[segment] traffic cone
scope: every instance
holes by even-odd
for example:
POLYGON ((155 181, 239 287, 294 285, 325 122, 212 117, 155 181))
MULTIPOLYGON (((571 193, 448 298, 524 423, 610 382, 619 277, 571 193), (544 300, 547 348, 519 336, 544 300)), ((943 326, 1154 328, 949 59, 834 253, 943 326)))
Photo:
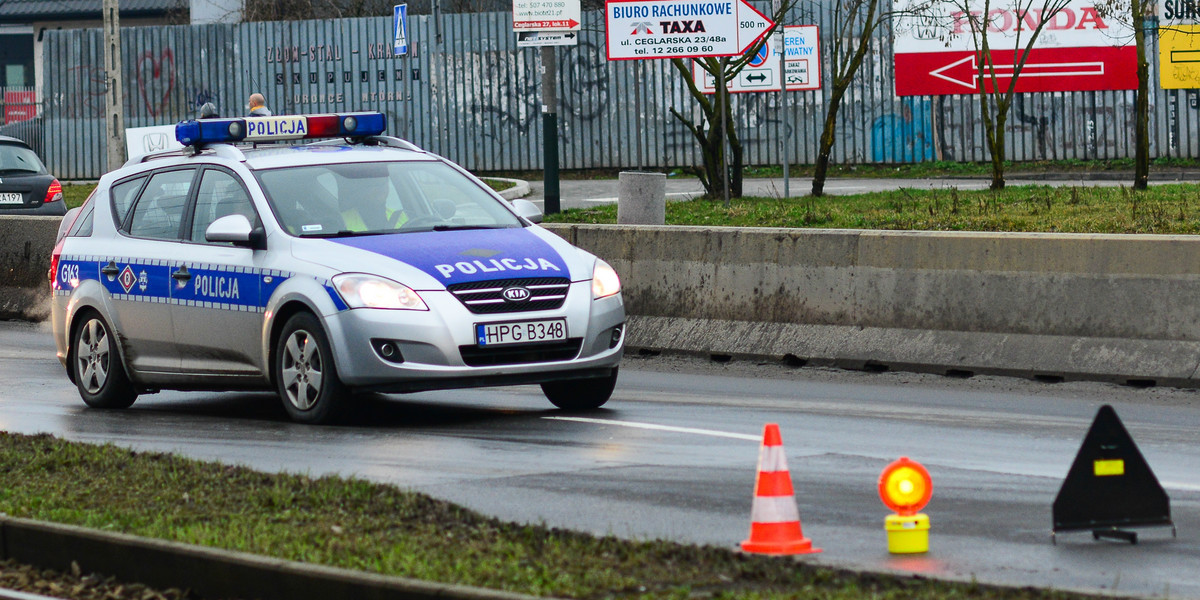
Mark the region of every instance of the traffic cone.
POLYGON ((771 422, 765 426, 763 440, 760 452, 755 495, 752 507, 752 520, 749 538, 741 543, 741 547, 745 552, 783 555, 817 553, 822 549, 812 547, 811 540, 803 536, 797 505, 778 426, 771 422))

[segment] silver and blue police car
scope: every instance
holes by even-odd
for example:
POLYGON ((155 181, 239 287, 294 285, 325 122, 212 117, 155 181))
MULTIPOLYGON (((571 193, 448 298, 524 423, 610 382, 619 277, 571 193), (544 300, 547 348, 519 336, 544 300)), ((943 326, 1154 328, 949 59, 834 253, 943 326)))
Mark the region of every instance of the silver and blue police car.
POLYGON ((141 156, 103 177, 87 203, 66 216, 52 258, 53 328, 58 356, 89 407, 128 408, 140 394, 161 390, 276 390, 292 419, 317 424, 334 419, 356 391, 403 392, 496 385, 539 384, 552 404, 567 410, 601 407, 613 392, 623 348, 625 316, 618 275, 607 263, 535 225, 542 213, 529 201, 506 202, 459 166, 402 140, 382 135, 386 121, 380 112, 184 121, 175 129, 184 149, 141 156), (279 140, 310 140, 285 144, 259 144, 279 140))

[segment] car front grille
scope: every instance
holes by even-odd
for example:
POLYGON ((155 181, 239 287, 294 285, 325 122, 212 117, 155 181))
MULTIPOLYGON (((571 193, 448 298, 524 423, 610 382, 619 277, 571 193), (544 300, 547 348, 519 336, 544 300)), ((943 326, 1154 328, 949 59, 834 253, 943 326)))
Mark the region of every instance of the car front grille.
POLYGON ((488 314, 550 310, 561 308, 566 298, 570 284, 568 278, 528 278, 526 279, 514 279, 483 281, 449 285, 447 289, 474 314, 488 314), (504 298, 504 290, 514 287, 524 287, 532 294, 526 301, 509 301, 504 298))
POLYGON ((465 365, 479 367, 553 362, 574 359, 578 354, 582 344, 582 338, 571 338, 565 341, 544 344, 509 346, 504 346, 493 348, 470 345, 458 346, 465 365))

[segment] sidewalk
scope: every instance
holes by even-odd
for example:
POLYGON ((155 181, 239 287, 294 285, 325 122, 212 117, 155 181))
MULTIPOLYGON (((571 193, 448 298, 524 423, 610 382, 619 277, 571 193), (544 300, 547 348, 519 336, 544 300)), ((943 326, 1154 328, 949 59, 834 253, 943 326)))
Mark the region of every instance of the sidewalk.
MULTIPOLYGON (((829 195, 840 195, 887 191, 904 188, 913 189, 941 189, 980 190, 989 187, 990 177, 969 178, 901 179, 857 178, 830 178, 826 180, 825 193, 829 195)), ((1075 186, 1132 186, 1133 172, 1108 171, 1088 173, 1050 173, 1040 174, 1017 173, 1015 177, 1006 179, 1007 186, 1038 185, 1075 186)), ((593 180, 560 180, 560 203, 562 209, 577 208, 616 203, 618 199, 618 179, 597 179, 593 180)), ((704 194, 700 181, 692 176, 667 177, 666 194, 669 200, 685 200, 704 194)), ((784 197, 784 180, 780 178, 744 179, 743 190, 746 196, 784 197)), ((1200 182, 1200 171, 1165 170, 1151 170, 1150 185, 1185 182, 1200 182)), ((812 177, 790 177, 787 197, 795 198, 807 196, 811 191, 812 177)), ((530 193, 524 197, 541 207, 544 203, 544 182, 529 180, 530 193)))

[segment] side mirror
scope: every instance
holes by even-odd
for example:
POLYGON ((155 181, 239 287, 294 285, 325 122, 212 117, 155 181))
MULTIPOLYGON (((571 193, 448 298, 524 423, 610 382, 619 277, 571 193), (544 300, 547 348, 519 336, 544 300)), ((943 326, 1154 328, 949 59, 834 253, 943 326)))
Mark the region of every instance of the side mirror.
POLYGON ((265 233, 262 228, 254 228, 246 216, 239 214, 233 214, 218 219, 209 225, 205 233, 205 239, 210 242, 229 242, 236 246, 258 249, 265 248, 265 233))
POLYGON ((534 223, 541 223, 543 220, 543 213, 537 206, 528 200, 520 199, 514 199, 512 204, 518 215, 534 223))

